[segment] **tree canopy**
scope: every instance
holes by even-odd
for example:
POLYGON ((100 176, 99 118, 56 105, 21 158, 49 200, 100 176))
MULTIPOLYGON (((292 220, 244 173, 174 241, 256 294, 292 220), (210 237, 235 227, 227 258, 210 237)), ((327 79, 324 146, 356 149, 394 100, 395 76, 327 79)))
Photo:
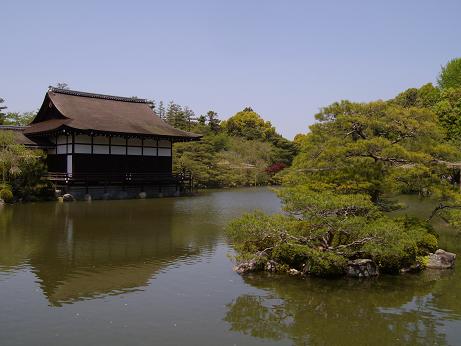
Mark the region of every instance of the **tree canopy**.
POLYGON ((396 96, 391 102, 405 108, 413 107, 424 108, 434 113, 439 123, 444 130, 446 139, 453 141, 461 141, 461 87, 455 88, 451 87, 443 89, 437 88, 430 83, 418 88, 410 88, 396 96))
POLYGON ((457 58, 449 61, 446 65, 442 67, 442 69, 438 78, 438 83, 439 87, 443 89, 452 88, 461 88, 461 58, 457 58))
POLYGON ((263 141, 272 139, 276 133, 275 129, 270 122, 262 119, 252 108, 248 107, 223 122, 223 129, 230 135, 240 137, 250 140, 258 139, 263 141))
POLYGON ((445 173, 449 175, 449 170, 444 163, 448 161, 456 161, 459 154, 457 148, 444 142, 443 132, 437 124, 435 116, 431 111, 423 108, 404 108, 380 101, 365 104, 342 101, 324 108, 316 117, 320 122, 310 127, 311 132, 300 140, 300 153, 295 159, 291 172, 286 178, 286 183, 291 185, 298 183, 308 184, 317 189, 321 186, 342 193, 367 193, 377 203, 385 193, 393 192, 397 190, 422 194, 434 192, 436 188, 449 183, 437 178, 445 173))
POLYGON ((44 153, 38 150, 31 150, 20 144, 16 144, 13 131, 0 131, 0 189, 4 195, 6 193, 11 197, 6 200, 10 200, 13 198, 31 201, 39 199, 44 200, 54 199, 54 189, 50 182, 43 181, 42 178, 46 171, 46 166, 43 159, 44 153))
POLYGON ((0 125, 2 125, 3 124, 5 115, 4 110, 8 108, 4 105, 5 100, 2 98, 0 98, 0 125))
MULTIPOLYGON (((276 132, 274 127, 268 122, 263 119, 249 107, 231 117, 226 121, 221 121, 217 113, 211 110, 197 118, 192 111, 171 101, 165 113, 164 119, 173 126, 205 135, 200 142, 178 143, 174 146, 174 168, 176 172, 190 171, 194 175, 194 180, 199 187, 215 187, 261 185, 279 183, 278 173, 290 165, 296 152, 296 146, 276 132)), ((155 112, 159 115, 160 107, 155 112)))
POLYGON ((22 126, 29 125, 30 123, 36 115, 36 112, 25 112, 21 113, 17 112, 10 112, 6 113, 3 120, 3 124, 5 125, 9 125, 22 126))

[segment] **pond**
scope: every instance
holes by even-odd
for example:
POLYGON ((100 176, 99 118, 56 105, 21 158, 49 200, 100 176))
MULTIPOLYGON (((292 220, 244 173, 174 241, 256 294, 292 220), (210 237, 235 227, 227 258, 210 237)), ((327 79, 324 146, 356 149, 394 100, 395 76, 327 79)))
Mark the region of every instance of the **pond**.
MULTIPOLYGON (((313 345, 400 344, 458 344, 461 339, 461 271, 428 271, 417 275, 389 276, 363 281, 346 279, 328 280, 310 278, 300 279, 284 276, 255 275, 242 277, 232 272, 231 250, 223 234, 223 229, 229 220, 247 211, 258 209, 271 213, 280 211, 280 202, 268 188, 253 188, 207 192, 195 197, 140 200, 24 204, 4 207, 0 212, 0 344, 5 345, 93 345, 98 344, 121 345, 313 345)), ((441 236, 439 245, 446 250, 461 253, 461 239, 456 232, 436 223, 441 236)), ((413 201, 408 213, 426 212, 431 206, 413 201)))

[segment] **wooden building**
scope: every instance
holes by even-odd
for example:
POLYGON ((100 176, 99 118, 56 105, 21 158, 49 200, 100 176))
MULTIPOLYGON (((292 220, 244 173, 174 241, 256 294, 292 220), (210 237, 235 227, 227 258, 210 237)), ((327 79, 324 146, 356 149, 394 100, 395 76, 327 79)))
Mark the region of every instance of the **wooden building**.
POLYGON ((47 162, 50 178, 68 184, 119 184, 140 182, 144 184, 173 179, 172 168, 172 147, 175 142, 199 140, 202 136, 174 128, 155 115, 147 100, 98 94, 54 88, 50 88, 37 115, 29 126, 25 127, 18 136, 48 151, 47 162))

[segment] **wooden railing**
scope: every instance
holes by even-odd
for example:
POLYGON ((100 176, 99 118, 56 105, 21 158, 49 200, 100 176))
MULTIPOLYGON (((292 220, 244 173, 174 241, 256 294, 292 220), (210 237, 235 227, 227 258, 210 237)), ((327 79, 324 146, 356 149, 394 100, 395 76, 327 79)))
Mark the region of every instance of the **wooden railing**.
POLYGON ((115 173, 111 172, 93 173, 71 173, 49 172, 44 178, 58 185, 93 184, 101 185, 120 184, 178 184, 192 186, 192 178, 190 173, 173 174, 169 173, 115 173))

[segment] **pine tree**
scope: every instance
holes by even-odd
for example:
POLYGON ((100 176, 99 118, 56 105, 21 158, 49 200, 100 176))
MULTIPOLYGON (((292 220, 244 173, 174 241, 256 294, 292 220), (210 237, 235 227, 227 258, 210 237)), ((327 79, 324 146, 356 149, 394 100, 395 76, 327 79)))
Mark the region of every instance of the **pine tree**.
POLYGON ((69 87, 68 83, 62 82, 58 82, 55 87, 59 89, 64 89, 68 90, 69 88, 69 87))
POLYGON ((218 114, 215 112, 211 110, 207 112, 207 115, 208 125, 211 131, 215 133, 218 133, 220 129, 220 121, 218 118, 218 114))
POLYGON ((183 109, 183 114, 184 120, 186 123, 186 129, 190 131, 192 122, 195 117, 195 114, 193 110, 186 106, 183 109))
POLYGON ((158 105, 157 112, 156 114, 163 120, 165 120, 165 108, 163 102, 164 101, 160 101, 158 105))
POLYGON ((4 123, 5 117, 5 113, 3 113, 3 110, 7 109, 7 107, 1 104, 5 104, 3 103, 5 102, 3 98, 0 98, 0 125, 4 123))
POLYGON ((147 103, 150 108, 151 108, 154 113, 154 114, 158 116, 156 107, 156 103, 154 99, 150 100, 147 100, 147 103))
POLYGON ((198 124, 204 126, 206 123, 206 116, 204 115, 200 115, 198 118, 198 124))
POLYGON ((177 128, 182 129, 187 129, 188 122, 187 121, 186 117, 185 112, 182 107, 178 104, 177 104, 172 101, 169 102, 166 114, 166 121, 171 125, 177 128))

